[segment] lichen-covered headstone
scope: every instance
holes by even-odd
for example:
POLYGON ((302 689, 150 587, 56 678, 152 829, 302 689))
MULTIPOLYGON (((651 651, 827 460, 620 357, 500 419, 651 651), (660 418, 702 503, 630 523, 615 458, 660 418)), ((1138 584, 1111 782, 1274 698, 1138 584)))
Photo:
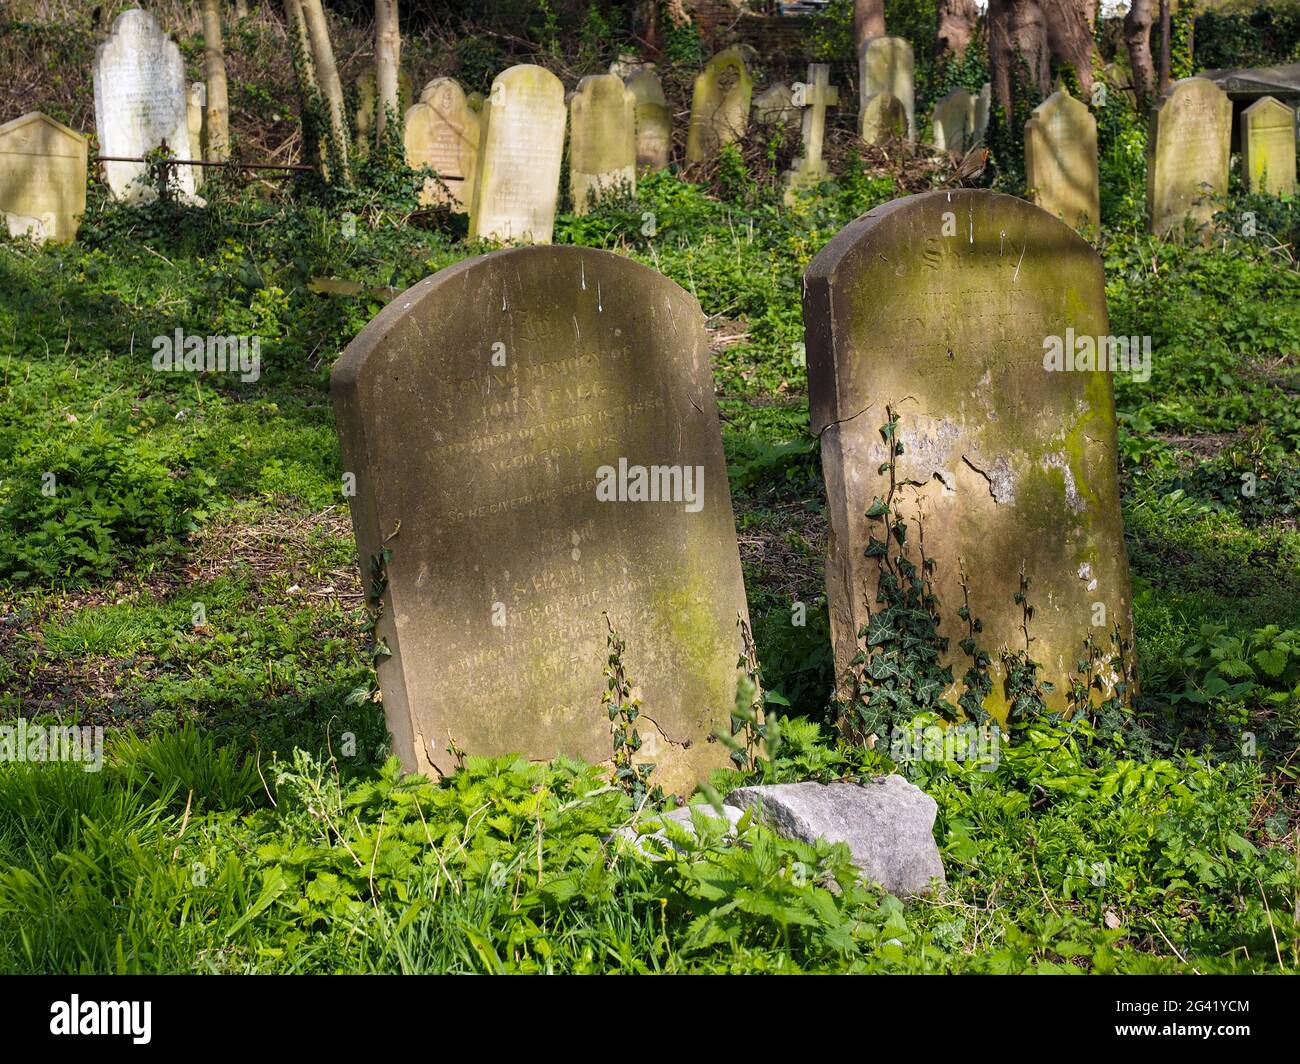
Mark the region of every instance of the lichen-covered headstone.
POLYGON ((838 104, 838 90, 829 84, 829 66, 825 64, 809 64, 807 81, 795 87, 793 102, 803 108, 802 131, 803 154, 795 160, 793 168, 784 175, 787 191, 787 203, 799 189, 811 187, 826 179, 829 173, 823 154, 826 108, 838 104))
POLYGON ((935 105, 933 113, 933 138, 935 148, 944 151, 964 152, 973 145, 975 138, 974 128, 975 122, 976 98, 967 90, 959 88, 942 97, 935 105))
POLYGON ((469 229, 469 237, 519 243, 546 243, 551 240, 558 198, 567 113, 561 80, 540 66, 521 64, 506 69, 494 79, 490 95, 483 103, 478 175, 474 186, 469 229))
POLYGON ((745 61, 745 51, 738 45, 713 55, 694 82, 686 155, 688 162, 697 163, 713 158, 721 147, 739 140, 746 132, 752 97, 752 80, 745 61))
MULTIPOLYGON (((868 106, 874 96, 887 92, 900 102, 906 114, 907 139, 912 142, 916 138, 914 85, 913 80, 914 59, 912 46, 906 39, 883 36, 865 40, 859 50, 859 82, 862 125, 865 129, 868 106)), ((880 143, 876 140, 867 139, 867 143, 880 143)))
POLYGON ((583 77, 570 101, 570 196, 575 214, 582 215, 603 198, 624 193, 634 194, 636 178, 636 139, 635 98, 617 75, 607 74, 583 77))
POLYGON ((1272 96, 1265 96, 1243 111, 1241 121, 1242 171, 1248 190, 1287 197, 1294 195, 1296 188, 1296 113, 1272 96))
POLYGON ((884 499, 906 523, 905 547, 920 573, 922 540, 936 597, 940 634, 950 640, 941 658, 959 681, 972 662, 960 644, 970 633, 959 609, 981 622, 975 647, 992 657, 992 688, 983 705, 999 717, 1006 711, 1004 648, 1013 654, 1026 648, 1020 575, 1027 577, 1029 655, 1056 687, 1048 702, 1059 709, 1087 640, 1109 655, 1116 626, 1124 644, 1131 640, 1131 599, 1119 500, 1116 430, 1111 375, 1095 368, 1097 345, 1110 349, 1102 264, 1096 252, 1068 226, 1023 200, 979 189, 906 196, 874 209, 844 228, 811 263, 805 274, 804 314, 812 427, 820 436, 830 524, 827 583, 839 692, 851 695, 860 632, 886 607, 877 600, 881 564, 871 541, 890 540, 891 558, 899 550, 874 504, 884 499), (892 438, 902 448, 892 468, 883 428, 897 416, 892 438))
POLYGON ((1147 151, 1147 207, 1151 232, 1161 236, 1172 229, 1181 230, 1188 221, 1194 226, 1207 226, 1218 207, 1214 201, 1226 195, 1229 169, 1232 106, 1228 96, 1209 79, 1195 77, 1177 80, 1155 106, 1150 116, 1147 151))
POLYGON ((891 142, 907 139, 907 114, 902 102, 890 93, 882 92, 874 95, 865 105, 861 114, 861 135, 865 143, 872 145, 884 145, 891 142))
POLYGON ((480 137, 480 116, 470 107, 464 91, 453 78, 439 77, 429 82, 422 91, 420 99, 407 110, 404 123, 404 144, 407 163, 413 168, 428 167, 438 176, 426 180, 420 202, 425 205, 447 204, 457 211, 467 211, 477 165, 480 137))
POLYGON ((703 315, 695 299, 661 274, 616 254, 567 245, 504 250, 459 263, 417 284, 388 305, 350 344, 332 373, 343 469, 356 478, 350 503, 363 578, 378 612, 376 635, 388 652, 377 664, 384 708, 398 755, 408 770, 449 772, 456 764, 455 748, 471 756, 519 752, 533 759, 569 753, 598 763, 611 757, 611 724, 606 710, 607 612, 627 645, 621 661, 642 700, 640 757, 658 765, 653 781, 682 792, 728 760, 727 749, 708 736, 727 727, 734 704, 745 600, 703 315))
POLYGON ((669 165, 672 137, 671 113, 659 78, 651 69, 641 69, 627 79, 626 88, 633 95, 636 135, 636 166, 657 170, 666 169, 669 165))
POLYGON ((32 112, 0 126, 0 213, 4 213, 9 233, 15 235, 26 234, 38 241, 68 242, 74 239, 85 208, 88 153, 87 138, 40 112, 32 112))
MULTIPOLYGON (((95 115, 100 155, 112 157, 141 158, 164 143, 176 158, 184 158, 189 149, 188 94, 184 63, 178 46, 166 36, 151 13, 133 8, 116 17, 110 36, 98 46, 93 68, 95 115)), ((143 162, 104 162, 106 181, 116 198, 134 202, 148 201, 156 195, 155 189, 144 180, 146 166, 143 162)), ((174 175, 182 196, 192 196, 195 190, 193 167, 176 167, 174 175)))
POLYGON ((1026 180, 1032 199, 1038 206, 1075 227, 1085 224, 1098 225, 1100 218, 1098 160, 1096 122, 1088 107, 1064 91, 1057 91, 1035 108, 1026 124, 1024 141, 1026 180))

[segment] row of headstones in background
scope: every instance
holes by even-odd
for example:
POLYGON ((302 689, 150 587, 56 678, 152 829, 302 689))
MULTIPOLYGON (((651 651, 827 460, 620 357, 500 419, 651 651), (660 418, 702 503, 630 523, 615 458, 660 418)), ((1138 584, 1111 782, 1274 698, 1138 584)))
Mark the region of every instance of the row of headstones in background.
POLYGON ((983 141, 987 133, 991 104, 991 85, 986 82, 978 94, 974 94, 963 88, 956 89, 940 99, 935 105, 932 118, 934 147, 943 151, 964 153, 978 143, 983 141))
MULTIPOLYGON (((643 700, 641 757, 658 763, 657 782, 684 791, 728 758, 711 734, 728 729, 742 644, 736 621, 747 613, 703 315, 696 300, 664 276, 623 256, 578 246, 508 249, 460 263, 421 282, 383 310, 343 353, 331 380, 345 470, 357 477, 350 504, 364 582, 382 590, 377 635, 391 653, 377 667, 388 724, 407 770, 450 772, 458 754, 609 757, 605 611, 627 642, 622 661, 643 700)), ((921 510, 954 674, 964 674, 963 582, 987 652, 1024 646, 1022 607, 1014 601, 1023 565, 1034 610, 1032 655, 1056 687, 1048 701, 1059 709, 1087 635, 1106 647, 1112 625, 1131 638, 1130 597, 1119 505, 1112 383, 1105 369, 1050 372, 1044 362, 1045 339, 1108 334, 1102 266, 1096 252, 1067 226, 1022 200, 980 190, 952 190, 894 200, 850 224, 815 259, 805 274, 804 316, 813 427, 820 435, 832 531, 827 584, 839 690, 846 691, 861 628, 875 608, 875 566, 864 554, 879 524, 864 516, 890 484, 881 429, 891 409, 898 417, 898 483, 914 485, 895 500, 910 520, 921 510)), ((991 708, 1000 710, 1001 663, 993 662, 991 708)))

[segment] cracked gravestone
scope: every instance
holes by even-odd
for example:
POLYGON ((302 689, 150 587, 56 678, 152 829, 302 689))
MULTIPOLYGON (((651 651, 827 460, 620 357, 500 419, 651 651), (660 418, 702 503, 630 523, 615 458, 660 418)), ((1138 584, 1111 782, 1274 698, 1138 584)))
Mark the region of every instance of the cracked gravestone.
POLYGON ((671 149, 671 114, 659 77, 650 69, 641 69, 627 78, 626 87, 633 97, 636 134, 636 161, 638 166, 656 170, 668 168, 671 149))
POLYGON ((894 97, 902 107, 906 117, 906 140, 915 142, 916 130, 914 110, 915 100, 913 77, 914 60, 912 45, 903 38, 880 36, 865 40, 859 49, 860 116, 864 139, 873 144, 882 142, 877 139, 868 139, 865 131, 869 105, 876 95, 886 93, 894 97))
POLYGON ((570 136, 570 197, 575 215, 584 215, 603 198, 635 194, 637 155, 636 140, 635 97, 614 73, 584 77, 571 97, 570 136))
POLYGON ((464 91, 453 78, 439 77, 429 82, 422 91, 420 99, 406 111, 404 123, 404 145, 407 164, 413 168, 429 167, 438 176, 426 179, 420 198, 422 206, 446 205, 459 212, 468 210, 469 190, 473 187, 480 139, 480 117, 471 107, 464 91))
MULTIPOLYGON (((187 86, 184 63, 178 46, 165 34, 151 13, 135 8, 116 16, 110 36, 97 47, 93 70, 95 118, 101 156, 139 159, 165 142, 175 158, 184 158, 190 147, 187 86)), ((103 164, 107 183, 116 198, 132 202, 146 202, 156 196, 156 190, 144 180, 147 166, 142 162, 107 161, 103 164)), ((175 167, 175 179, 183 196, 194 195, 194 167, 175 167)))
POLYGON ((687 161, 693 163, 704 162, 716 156, 721 147, 739 140, 746 132, 752 97, 752 80, 745 61, 746 52, 743 46, 733 46, 713 56, 694 82, 686 151, 687 161))
MULTIPOLYGON (((1089 639, 1109 654, 1112 634, 1131 644, 1131 596, 1119 503, 1116 435, 1111 374, 1095 365, 1123 364, 1108 332, 1102 265, 1094 250, 1065 224, 1020 199, 981 190, 953 190, 904 197, 871 211, 842 230, 811 263, 805 274, 804 314, 812 425, 819 434, 830 521, 827 584, 839 696, 853 695, 861 632, 879 612, 880 560, 866 555, 884 527, 866 514, 897 479, 893 504, 907 524, 905 544, 914 565, 921 532, 938 602, 938 634, 949 641, 940 658, 960 678, 971 663, 960 642, 969 634, 958 612, 964 603, 983 626, 976 645, 993 659, 986 710, 1005 719, 1003 647, 1013 653, 1026 647, 1022 606, 1016 602, 1022 568, 1029 581, 1029 655, 1043 666, 1041 677, 1056 684, 1048 704, 1063 708, 1067 682, 1089 639), (894 434, 903 447, 892 473, 882 432, 890 410, 899 418, 894 434)), ((1141 348, 1138 338, 1121 338, 1124 351, 1141 348)), ((1108 693, 1116 677, 1108 672, 1103 681, 1108 693)))
POLYGON ((606 610, 628 646, 622 661, 642 698, 641 757, 658 765, 652 781, 681 792, 727 761, 727 749, 709 737, 730 725, 741 645, 737 622, 746 607, 703 315, 695 299, 661 274, 619 255, 568 245, 504 250, 457 264, 417 284, 388 305, 348 347, 333 371, 332 384, 344 469, 356 477, 351 509, 363 579, 378 613, 377 636, 390 654, 377 663, 383 703, 397 753, 408 770, 448 772, 457 763, 451 745, 469 754, 577 755, 597 763, 611 755, 610 723, 605 706, 606 610))
POLYGON ((1228 97, 1209 79, 1194 77, 1177 80, 1155 106, 1150 114, 1147 153, 1147 203, 1150 231, 1157 236, 1185 226, 1207 228, 1227 191, 1229 165, 1232 106, 1228 97))
POLYGON ((1273 97, 1266 95, 1244 110, 1241 117, 1242 171, 1248 190, 1286 197, 1294 195, 1296 188, 1296 115, 1294 111, 1273 97))
POLYGON ((489 96, 483 101, 477 178, 473 187, 469 229, 470 238, 522 243, 550 243, 557 206, 567 116, 563 84, 554 74, 539 66, 521 63, 502 72, 494 79, 489 96))
POLYGON ((40 241, 68 242, 74 239, 82 216, 85 212, 88 150, 86 137, 41 113, 33 112, 0 126, 0 207, 11 235, 25 233, 40 241))
POLYGON ((1085 224, 1098 225, 1100 218, 1096 121, 1088 107, 1064 91, 1057 91, 1035 108, 1025 126, 1024 148, 1025 154, 1026 184, 1032 192, 1032 199, 1038 206, 1074 227, 1085 224))

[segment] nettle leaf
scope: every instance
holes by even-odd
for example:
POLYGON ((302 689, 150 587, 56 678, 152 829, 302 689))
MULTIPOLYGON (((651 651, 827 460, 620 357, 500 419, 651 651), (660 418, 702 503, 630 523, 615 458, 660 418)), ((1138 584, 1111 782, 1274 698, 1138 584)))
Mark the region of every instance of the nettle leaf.
POLYGON ((1281 676, 1287 665, 1288 655, 1284 647, 1275 647, 1258 651, 1254 654, 1252 659, 1266 675, 1275 678, 1281 676))

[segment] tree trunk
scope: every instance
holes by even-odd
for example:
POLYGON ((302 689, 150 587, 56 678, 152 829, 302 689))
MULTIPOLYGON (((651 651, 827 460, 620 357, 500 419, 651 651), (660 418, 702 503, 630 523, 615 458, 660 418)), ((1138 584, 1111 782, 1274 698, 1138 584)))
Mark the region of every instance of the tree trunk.
POLYGON ((938 27, 936 40, 939 55, 959 59, 963 56, 975 33, 979 12, 974 0, 938 0, 938 27))
POLYGON ((376 136, 383 136, 390 112, 401 120, 399 79, 401 42, 398 13, 398 0, 375 0, 375 44, 376 66, 376 136))
POLYGON ((205 53, 206 100, 205 121, 207 133, 206 161, 225 162, 229 157, 229 115, 226 68, 223 49, 220 0, 202 0, 202 18, 205 53))
POLYGON ((1130 9, 1124 20, 1124 38, 1129 55, 1133 86, 1138 102, 1139 111, 1145 111, 1150 105, 1155 85, 1155 74, 1150 47, 1150 30, 1152 22, 1151 0, 1133 0, 1130 9))
POLYGON ((989 41, 989 58, 993 90, 1009 125, 1014 119, 1013 87, 1018 67, 1023 66, 1025 75, 1038 96, 1045 95, 1050 87, 1050 70, 1047 34, 1043 12, 1037 0, 989 0, 988 11, 989 41))
POLYGON ((1162 94, 1167 91, 1170 82, 1171 62, 1171 25, 1170 0, 1160 0, 1161 45, 1160 52, 1158 90, 1162 94))
POLYGON ((1089 100, 1092 94, 1094 42, 1091 25, 1082 0, 1040 0, 1046 20, 1047 36, 1051 54, 1054 58, 1071 66, 1076 74, 1083 100, 1089 100))
POLYGON ((884 10, 884 0, 854 0, 854 32, 855 50, 860 51, 863 43, 870 38, 886 34, 884 10))
POLYGON ((340 80, 321 0, 300 0, 306 23, 318 85, 328 107, 331 145, 329 154, 339 167, 341 179, 346 181, 348 176, 348 147, 347 126, 342 85, 340 80))
POLYGON ((320 93, 320 87, 316 79, 309 35, 301 0, 284 0, 294 56, 295 73, 303 100, 308 101, 320 93))

